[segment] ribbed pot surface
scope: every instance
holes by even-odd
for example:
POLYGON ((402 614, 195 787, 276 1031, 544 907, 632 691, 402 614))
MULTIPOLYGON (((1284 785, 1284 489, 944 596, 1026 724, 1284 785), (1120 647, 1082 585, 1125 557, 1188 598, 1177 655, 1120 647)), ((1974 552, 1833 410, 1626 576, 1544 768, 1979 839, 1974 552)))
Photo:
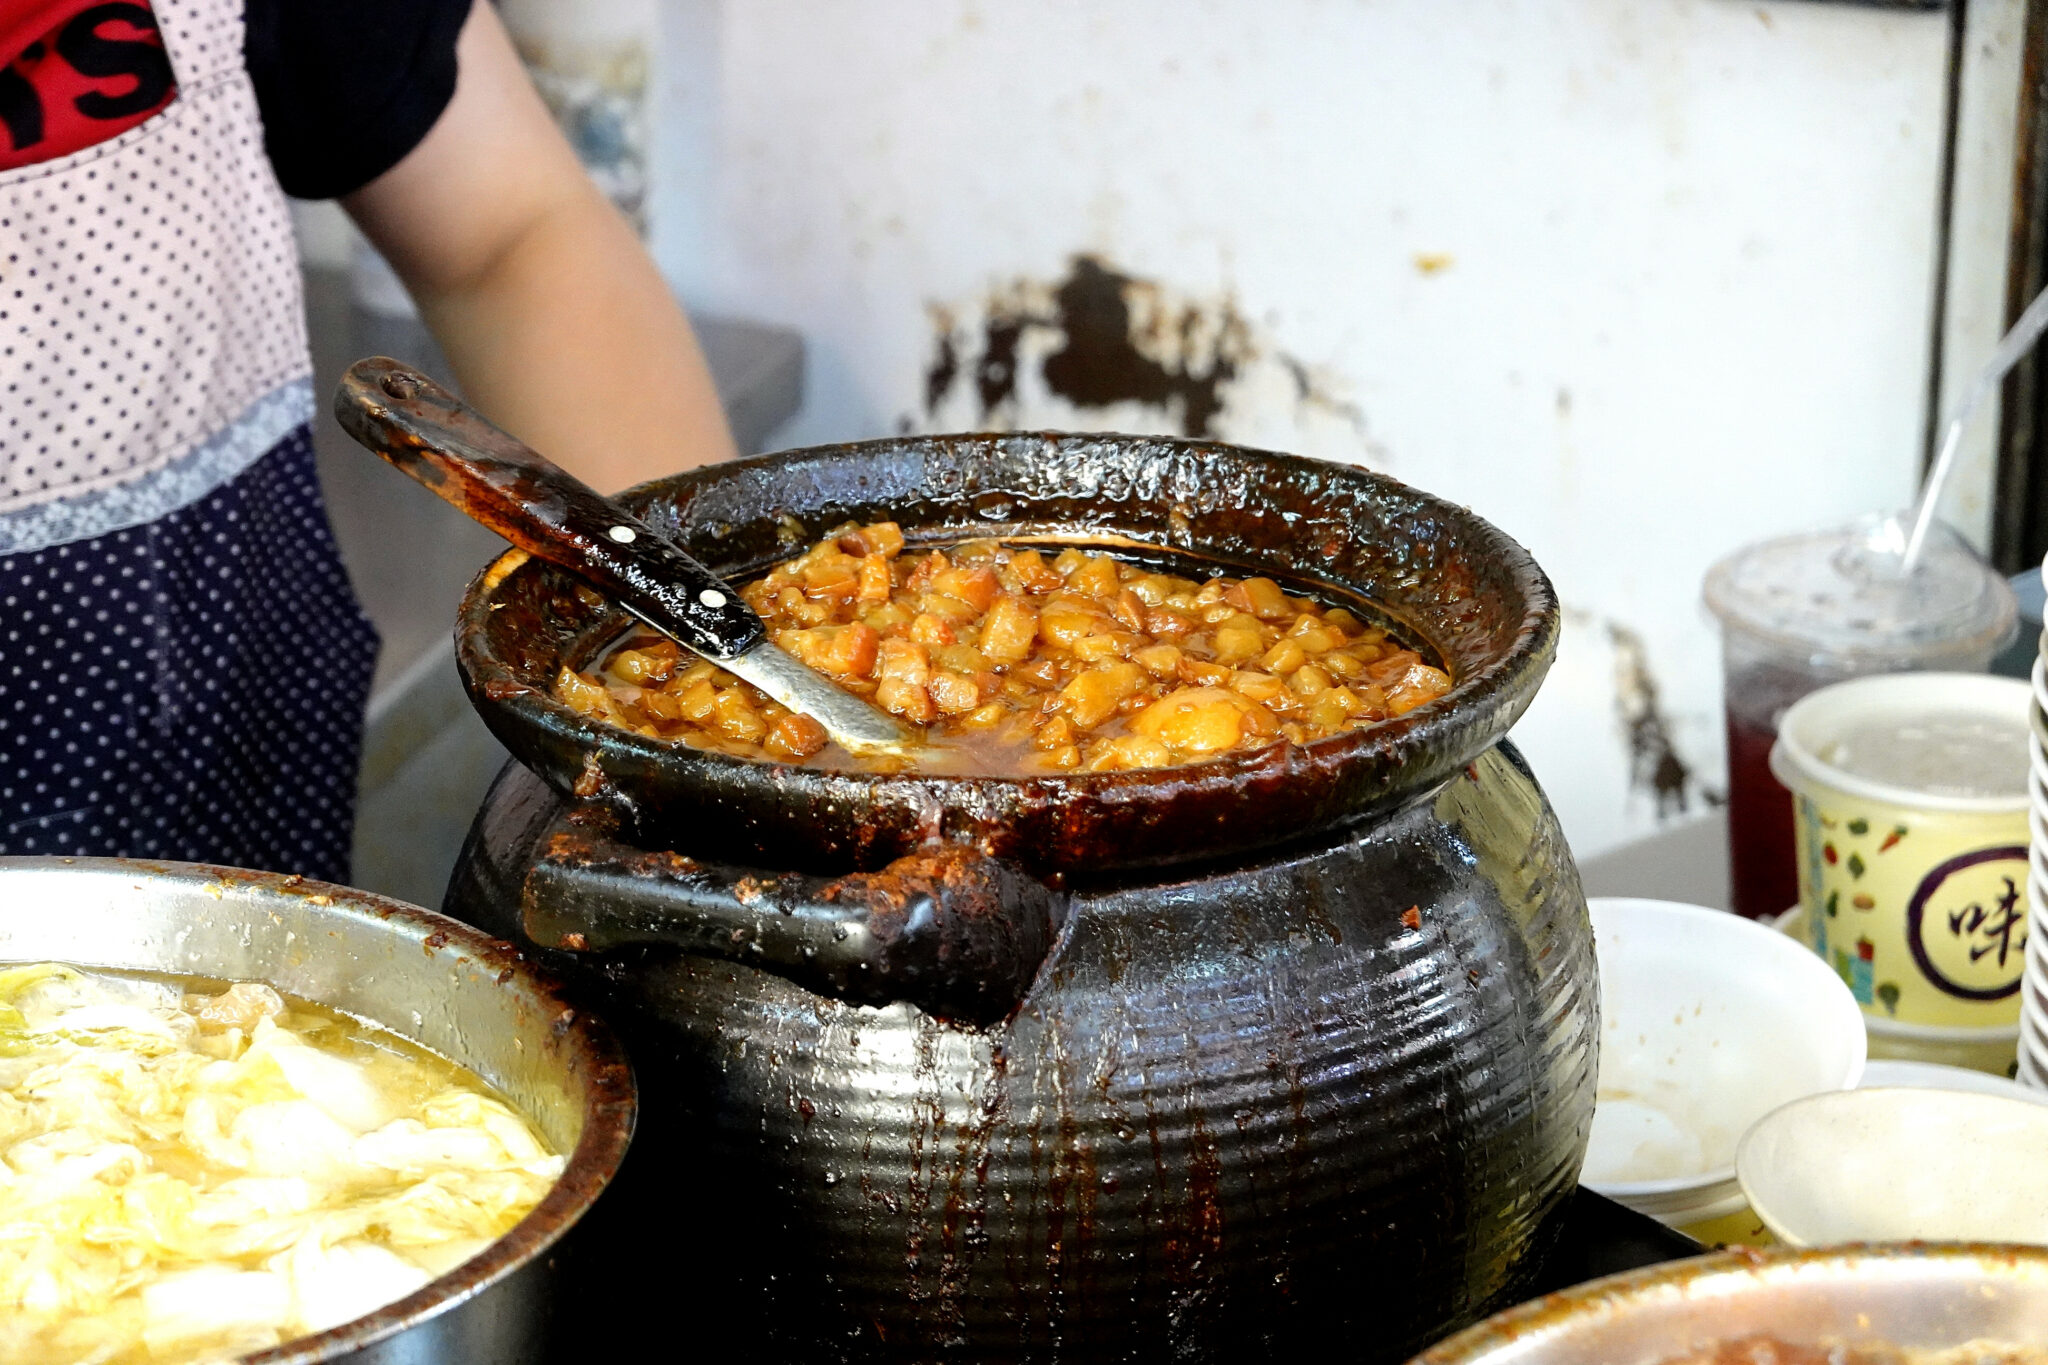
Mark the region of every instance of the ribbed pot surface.
MULTIPOLYGON (((1574 866, 1542 794, 1513 751, 1500 748, 1429 798, 1377 822, 1248 861, 1078 892, 1069 935, 1017 1017, 986 1032, 950 1027, 903 1006, 875 1009, 834 1003, 750 968, 644 949, 610 958, 583 977, 594 999, 628 1034, 648 1108, 637 1156, 607 1213, 617 1228, 707 1227, 719 1250, 681 1279, 643 1257, 621 1256, 610 1292, 652 1295, 691 1322, 706 1314, 779 1360, 1234 1360, 1249 1351, 1343 1345, 1362 1360, 1397 1360, 1513 1296, 1575 1183, 1592 1111, 1597 1025, 1592 939, 1574 866)), ((513 769, 482 815, 450 908, 508 934, 531 838, 557 807, 530 776, 513 769)))

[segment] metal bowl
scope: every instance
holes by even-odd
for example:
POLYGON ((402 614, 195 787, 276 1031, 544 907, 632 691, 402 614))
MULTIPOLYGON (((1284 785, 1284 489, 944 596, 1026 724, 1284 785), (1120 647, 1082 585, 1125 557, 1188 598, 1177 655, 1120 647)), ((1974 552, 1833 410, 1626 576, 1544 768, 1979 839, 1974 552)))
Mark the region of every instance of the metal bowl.
POLYGON ((1979 1339, 2034 1346, 2048 1345, 2048 1248, 1987 1244, 1906 1243, 1803 1250, 1739 1251, 1693 1259, 1601 1279, 1499 1314, 1417 1356, 1412 1365, 1647 1365, 1721 1341, 1760 1335, 1799 1345, 1880 1342, 1904 1348, 1943 1349, 1979 1339))
POLYGON ((432 1360, 497 1365, 533 1361, 544 1347, 555 1246, 613 1178, 626 1151, 637 1113, 633 1080, 621 1048, 604 1025, 570 1007, 554 985, 510 946, 444 917, 378 896, 294 877, 199 865, 121 860, 0 857, 0 961, 60 961, 80 966, 252 980, 387 1026, 479 1074, 526 1115, 568 1163, 554 1189, 512 1231, 457 1269, 371 1315, 245 1358, 245 1365, 398 1365, 432 1360))

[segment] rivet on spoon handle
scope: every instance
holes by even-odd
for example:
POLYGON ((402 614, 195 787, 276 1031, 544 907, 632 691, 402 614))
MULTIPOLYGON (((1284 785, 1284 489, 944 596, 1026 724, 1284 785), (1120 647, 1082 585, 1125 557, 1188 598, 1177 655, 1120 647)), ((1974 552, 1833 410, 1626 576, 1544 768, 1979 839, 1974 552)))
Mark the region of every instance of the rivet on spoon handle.
POLYGON ((360 360, 346 372, 335 397, 335 416, 352 437, 468 515, 528 552, 573 572, 657 629, 821 723, 842 744, 855 749, 904 749, 915 741, 901 724, 769 645, 761 618, 723 580, 640 519, 481 417, 440 384, 393 359, 360 360))

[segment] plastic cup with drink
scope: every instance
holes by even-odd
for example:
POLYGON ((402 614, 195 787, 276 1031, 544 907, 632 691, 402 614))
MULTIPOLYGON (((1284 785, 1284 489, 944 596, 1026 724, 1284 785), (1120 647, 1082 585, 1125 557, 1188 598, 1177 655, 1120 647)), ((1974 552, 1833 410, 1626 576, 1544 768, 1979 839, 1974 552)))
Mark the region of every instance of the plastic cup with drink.
POLYGON ((1705 600, 1723 627, 1724 692, 1729 770, 1728 807, 1733 909, 1752 918, 1781 915, 1799 900, 1792 797, 1771 771, 1770 755, 1784 714, 1800 699, 1829 684, 1871 675, 1918 671, 1982 672, 2015 631, 2016 609, 2010 587, 1959 538, 1936 522, 1911 573, 1901 571, 1906 529, 1898 517, 1871 517, 1846 528, 1788 536, 1745 547, 1715 564, 1705 580, 1705 600))

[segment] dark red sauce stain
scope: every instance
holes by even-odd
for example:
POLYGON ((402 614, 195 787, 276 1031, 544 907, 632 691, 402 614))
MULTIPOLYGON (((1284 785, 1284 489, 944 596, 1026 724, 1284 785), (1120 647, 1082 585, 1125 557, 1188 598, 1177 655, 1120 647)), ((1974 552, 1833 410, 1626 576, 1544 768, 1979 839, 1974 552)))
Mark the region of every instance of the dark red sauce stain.
POLYGON ((916 1086, 908 1179, 902 1205, 890 1205, 892 1215, 901 1206, 909 1210, 904 1258, 907 1299, 916 1306, 932 1298, 932 1291, 924 1284, 924 1243, 933 1190, 926 1173, 926 1154, 928 1144, 935 1162, 944 1116, 944 1104, 935 1049, 935 1023, 920 1018, 913 1045, 913 1076, 916 1086))
MULTIPOLYGON (((1205 369, 1172 369, 1142 354, 1134 343, 1133 322, 1127 291, 1139 282, 1109 269, 1091 256, 1076 257, 1070 275, 1054 292, 1058 324, 1066 336, 1066 346, 1046 358, 1042 373, 1049 389, 1081 407, 1104 407, 1124 400, 1162 408, 1179 407, 1183 434, 1191 437, 1212 436, 1214 419, 1223 408, 1221 389, 1236 377, 1239 364, 1228 343, 1217 347, 1205 369)), ((1242 338, 1244 324, 1226 304, 1218 320, 1221 335, 1242 338)), ((1192 340, 1203 320, 1192 308, 1183 313, 1178 324, 1184 340, 1192 340)))
POLYGON ((1200 1107, 1191 1105, 1188 1111, 1190 1122, 1187 1183, 1190 1241, 1194 1267, 1199 1268, 1206 1259, 1221 1251, 1223 1224, 1221 1189, 1222 1165, 1218 1146, 1205 1125, 1200 1107))
POLYGON ((949 1173, 943 1209, 939 1297, 947 1324, 959 1331, 965 1330, 964 1298, 969 1268, 975 1256, 990 1243, 987 1231, 987 1192, 993 1136, 1006 1111, 1007 1052, 999 1041, 991 1049, 986 1082, 977 1102, 978 1111, 971 1122, 957 1126, 955 1160, 949 1173))
POLYGON ((958 377, 960 362, 950 317, 941 317, 933 360, 927 371, 925 401, 927 416, 934 414, 958 377))
POLYGON ((976 367, 975 379, 984 420, 998 407, 1015 396, 1018 353, 1026 322, 1014 316, 994 315, 985 325, 983 353, 976 367))
MULTIPOLYGON (((991 301, 972 375, 983 421, 1017 397, 1021 345, 1029 329, 1040 328, 1060 334, 1064 343, 1045 358, 1040 372, 1049 391, 1082 408, 1102 408, 1133 401, 1177 415, 1183 435, 1211 437, 1226 401, 1226 390, 1251 356, 1250 329, 1230 303, 1159 311, 1147 336, 1132 309, 1132 294, 1157 288, 1151 283, 1112 269, 1095 256, 1076 255, 1067 276, 1051 287, 1051 314, 1031 312, 1001 300, 991 301), (1149 356, 1139 343, 1151 343, 1146 349, 1184 357, 1172 365, 1149 356), (1185 357, 1202 354, 1201 364, 1185 357)), ((926 414, 935 413, 964 369, 950 316, 940 316, 933 356, 925 372, 926 414)))

